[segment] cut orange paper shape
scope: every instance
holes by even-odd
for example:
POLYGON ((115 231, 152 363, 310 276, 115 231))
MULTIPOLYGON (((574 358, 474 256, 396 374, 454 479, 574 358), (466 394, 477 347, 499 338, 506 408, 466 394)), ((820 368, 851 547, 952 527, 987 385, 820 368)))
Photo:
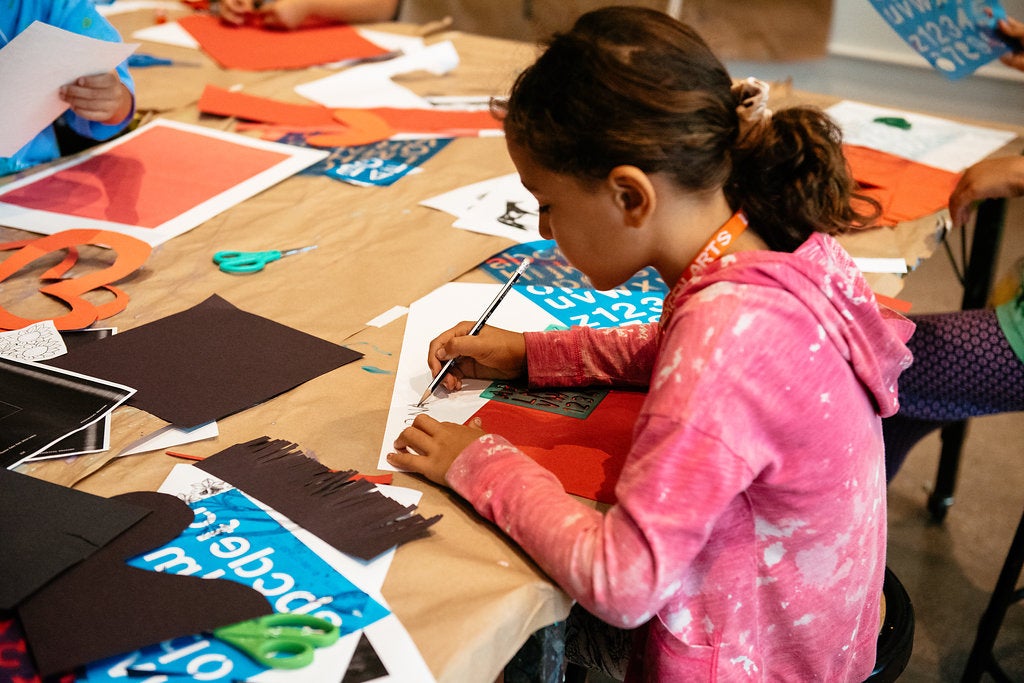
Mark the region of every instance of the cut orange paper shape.
POLYGON ((853 145, 843 145, 844 154, 850 166, 854 179, 862 186, 861 191, 877 200, 882 206, 881 224, 893 226, 903 221, 914 220, 936 212, 946 207, 949 197, 959 178, 958 174, 929 166, 877 150, 853 145))
POLYGON ((304 127, 331 126, 339 125, 329 108, 319 105, 294 104, 263 97, 232 91, 212 85, 206 85, 198 103, 199 110, 204 113, 284 126, 292 125, 304 127))
POLYGON ((476 135, 482 130, 502 130, 502 124, 488 111, 464 111, 421 109, 404 109, 380 107, 368 110, 384 119, 395 129, 402 132, 431 133, 454 135, 476 135))
POLYGON ((179 19, 179 24, 199 42, 203 50, 225 68, 249 70, 295 69, 345 60, 370 58, 385 55, 387 51, 362 37, 353 27, 342 24, 318 26, 291 31, 265 29, 251 26, 231 26, 223 23, 217 17, 206 15, 191 15, 179 19))
MULTIPOLYGON (((61 278, 77 261, 77 245, 92 245, 106 247, 116 255, 115 261, 109 267, 77 277, 65 279, 40 287, 39 292, 63 301, 72 309, 68 314, 53 319, 55 327, 62 330, 79 329, 87 327, 98 320, 107 318, 125 309, 129 300, 128 294, 110 284, 127 276, 143 265, 151 252, 151 247, 145 242, 123 234, 99 230, 84 229, 64 231, 36 239, 0 244, 0 251, 19 249, 0 264, 0 283, 23 268, 46 254, 68 248, 68 254, 60 263, 46 271, 40 278, 44 280, 61 278), (114 294, 114 300, 96 306, 81 296, 100 287, 114 294)), ((0 304, 0 328, 14 330, 41 321, 22 318, 8 312, 0 304)))
POLYGON ((469 419, 480 418, 485 429, 503 436, 530 457, 555 475, 568 493, 605 503, 615 503, 614 489, 631 446, 633 429, 646 394, 638 391, 611 390, 602 400, 587 419, 583 419, 490 400, 469 419))
POLYGON ((356 109, 340 109, 334 111, 335 119, 349 127, 346 131, 339 133, 328 133, 307 135, 306 140, 309 144, 319 147, 339 147, 369 144, 390 138, 396 132, 384 119, 368 110, 356 109))

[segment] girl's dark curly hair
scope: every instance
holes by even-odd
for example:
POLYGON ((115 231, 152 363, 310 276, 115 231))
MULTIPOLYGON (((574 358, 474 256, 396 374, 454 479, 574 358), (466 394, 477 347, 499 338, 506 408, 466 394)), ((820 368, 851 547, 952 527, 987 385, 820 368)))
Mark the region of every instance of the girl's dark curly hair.
POLYGON ((582 15, 568 33, 554 35, 537 61, 518 77, 508 98, 491 104, 495 115, 502 119, 507 139, 527 150, 543 167, 583 179, 601 180, 617 165, 633 165, 648 173, 669 173, 682 188, 697 191, 723 188, 732 208, 744 208, 752 227, 773 250, 792 251, 815 230, 831 234, 870 224, 879 214, 877 202, 857 192, 841 149, 841 132, 821 110, 796 106, 776 112, 766 123, 739 140, 738 99, 726 70, 695 30, 658 11, 633 7, 609 7, 582 15))

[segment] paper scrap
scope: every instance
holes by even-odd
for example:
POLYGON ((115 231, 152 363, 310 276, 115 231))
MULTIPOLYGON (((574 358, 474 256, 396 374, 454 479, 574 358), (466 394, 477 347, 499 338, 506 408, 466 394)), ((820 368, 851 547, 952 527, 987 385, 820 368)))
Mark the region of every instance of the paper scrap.
POLYGON ((29 361, 42 361, 67 353, 67 348, 63 339, 51 320, 44 320, 19 329, 0 333, 0 357, 14 360, 29 361))
POLYGON ((219 434, 219 429, 215 420, 189 429, 168 425, 151 434, 145 436, 126 446, 117 456, 121 457, 171 448, 185 444, 207 439, 216 438, 219 434))
POLYGON ((458 53, 450 40, 426 47, 421 50, 412 51, 389 61, 355 66, 337 74, 295 86, 295 92, 310 100, 331 108, 361 108, 384 107, 409 108, 430 108, 429 102, 391 80, 392 76, 413 71, 423 70, 440 75, 453 70, 459 63, 458 53))

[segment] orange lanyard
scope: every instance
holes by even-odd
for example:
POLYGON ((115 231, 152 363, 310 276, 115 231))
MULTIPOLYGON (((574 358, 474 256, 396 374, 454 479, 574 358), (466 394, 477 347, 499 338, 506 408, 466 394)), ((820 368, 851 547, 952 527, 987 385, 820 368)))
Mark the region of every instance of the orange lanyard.
MULTIPOLYGON (((724 254, 733 242, 748 227, 748 220, 743 210, 737 210, 725 224, 721 226, 704 246, 683 273, 680 283, 684 282, 701 273, 724 254)), ((674 309, 674 298, 670 293, 665 299, 661 316, 661 325, 659 329, 663 330, 674 309)))
POLYGON ((733 242, 748 226, 748 220, 741 208, 735 212, 725 224, 721 226, 698 253, 688 267, 684 270, 683 277, 688 280, 695 276, 700 274, 710 265, 721 257, 729 248, 733 242))

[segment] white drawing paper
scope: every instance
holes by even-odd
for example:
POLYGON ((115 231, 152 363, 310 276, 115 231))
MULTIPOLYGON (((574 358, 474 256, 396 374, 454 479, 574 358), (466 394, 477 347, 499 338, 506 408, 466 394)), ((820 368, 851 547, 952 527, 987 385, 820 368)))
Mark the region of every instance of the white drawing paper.
POLYGON ((825 110, 842 128, 844 143, 871 148, 954 173, 958 173, 1002 147, 1017 136, 1012 132, 964 124, 936 117, 844 100, 825 110), (896 117, 905 119, 911 126, 906 130, 874 121, 878 117, 896 117))
MULTIPOLYGON (((491 385, 489 380, 464 380, 462 390, 448 394, 440 386, 421 408, 416 406, 432 378, 427 361, 429 342, 442 332, 464 320, 475 320, 487 307, 501 288, 500 284, 448 283, 413 303, 409 310, 378 467, 383 470, 401 471, 386 461, 386 456, 394 451, 393 442, 418 414, 425 413, 438 420, 463 423, 487 402, 479 395, 491 385)), ((551 325, 562 325, 559 321, 512 288, 488 320, 489 325, 515 331, 543 330, 551 325)))

